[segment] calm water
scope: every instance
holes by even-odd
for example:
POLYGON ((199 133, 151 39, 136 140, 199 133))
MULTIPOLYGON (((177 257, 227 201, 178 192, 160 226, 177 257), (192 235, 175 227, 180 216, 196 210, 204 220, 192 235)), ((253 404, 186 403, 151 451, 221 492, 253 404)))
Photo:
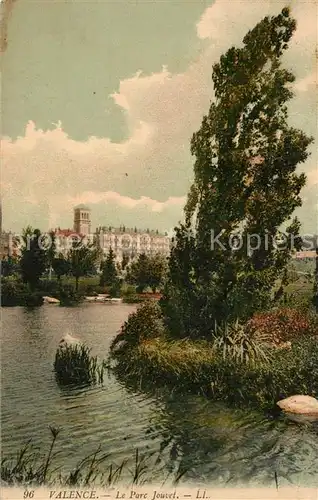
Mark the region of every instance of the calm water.
POLYGON ((275 486, 273 474, 276 470, 281 485, 293 484, 317 486, 318 480, 318 428, 315 424, 301 425, 287 420, 269 421, 260 415, 235 411, 195 395, 178 396, 162 389, 151 396, 128 388, 111 376, 106 378, 102 388, 62 389, 57 386, 52 369, 57 344, 64 332, 73 333, 88 344, 101 358, 106 358, 110 342, 129 313, 134 310, 134 306, 90 304, 76 308, 66 308, 47 306, 31 311, 20 308, 2 308, 1 364, 2 368, 2 412, 1 416, 2 454, 9 457, 31 437, 34 444, 44 450, 50 442, 49 424, 62 428, 57 448, 61 451, 59 459, 66 470, 70 470, 78 461, 94 451, 101 445, 103 450, 111 454, 115 463, 132 456, 137 447, 141 452, 162 451, 163 471, 156 473, 163 477, 180 466, 188 471, 181 481, 201 485, 260 485, 275 486))

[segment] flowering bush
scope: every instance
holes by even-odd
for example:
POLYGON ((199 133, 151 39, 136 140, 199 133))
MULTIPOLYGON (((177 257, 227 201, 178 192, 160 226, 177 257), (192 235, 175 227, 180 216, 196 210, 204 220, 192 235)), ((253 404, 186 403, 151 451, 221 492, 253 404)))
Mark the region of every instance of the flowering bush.
POLYGON ((247 330, 251 333, 259 335, 268 342, 275 345, 279 345, 286 342, 291 341, 303 335, 307 335, 318 334, 317 325, 313 322, 308 314, 299 310, 290 308, 282 308, 268 312, 255 314, 248 322, 246 326, 247 330))

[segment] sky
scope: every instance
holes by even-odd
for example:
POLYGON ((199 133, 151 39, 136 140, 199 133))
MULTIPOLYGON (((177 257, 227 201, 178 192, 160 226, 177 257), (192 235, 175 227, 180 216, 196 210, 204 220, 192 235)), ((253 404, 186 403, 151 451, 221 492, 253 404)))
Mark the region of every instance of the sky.
POLYGON ((213 96, 211 73, 213 64, 232 45, 240 46, 245 33, 266 15, 275 15, 287 4, 299 25, 284 58, 284 64, 297 76, 294 86, 295 96, 290 105, 290 122, 315 138, 316 142, 311 148, 312 155, 299 169, 308 175, 307 185, 302 192, 303 206, 296 213, 303 224, 303 231, 309 233, 317 232, 317 194, 318 190, 317 151, 317 4, 315 0, 217 0, 213 2, 202 0, 115 0, 8 0, 2 7, 5 39, 2 43, 2 153, 1 186, 3 229, 18 232, 28 224, 46 230, 55 227, 72 228, 73 207, 81 202, 91 207, 93 228, 102 225, 121 225, 170 231, 182 217, 186 195, 193 178, 193 159, 190 153, 190 137, 197 130, 213 96))

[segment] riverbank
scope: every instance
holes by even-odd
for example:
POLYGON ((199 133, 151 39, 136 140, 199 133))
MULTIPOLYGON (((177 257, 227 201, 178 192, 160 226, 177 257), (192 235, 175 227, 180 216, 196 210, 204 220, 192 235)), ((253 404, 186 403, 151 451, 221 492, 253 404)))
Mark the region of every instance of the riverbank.
MULTIPOLYGON (((109 297, 113 297, 112 290, 108 287, 100 287, 97 277, 89 278, 84 278, 80 280, 78 290, 75 289, 75 281, 70 279, 60 282, 57 280, 41 280, 37 290, 31 291, 26 284, 16 277, 7 277, 2 279, 1 288, 1 307, 13 307, 17 306, 34 307, 41 306, 46 301, 42 298, 47 296, 60 301, 60 305, 65 306, 69 306, 76 305, 82 302, 86 297, 97 296, 101 294, 109 297)), ((131 304, 141 303, 150 298, 155 300, 159 300, 161 295, 157 293, 137 293, 136 287, 123 284, 118 291, 115 298, 121 298, 124 303, 131 304)))
POLYGON ((274 410, 278 400, 293 394, 301 394, 318 395, 318 327, 317 318, 293 309, 282 309, 267 315, 260 315, 250 324, 248 333, 238 330, 230 335, 208 340, 172 339, 164 328, 159 307, 153 304, 140 307, 127 321, 111 346, 111 359, 115 362, 114 369, 118 376, 137 381, 147 381, 152 384, 169 386, 175 391, 190 391, 202 394, 230 405, 256 408, 262 410, 274 410))

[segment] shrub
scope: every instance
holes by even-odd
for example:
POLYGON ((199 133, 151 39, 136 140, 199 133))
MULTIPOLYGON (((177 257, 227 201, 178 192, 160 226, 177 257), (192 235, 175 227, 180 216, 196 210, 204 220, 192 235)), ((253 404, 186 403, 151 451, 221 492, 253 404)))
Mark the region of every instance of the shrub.
POLYGON ((35 292, 30 292, 26 294, 23 301, 23 305, 25 305, 27 307, 37 307, 43 305, 43 303, 44 301, 42 292, 38 291, 33 291, 35 292))
POLYGON ((61 285, 60 289, 59 287, 58 297, 57 297, 60 301, 60 305, 63 306, 70 306, 78 304, 82 299, 82 295, 75 291, 75 289, 72 285, 64 284, 66 285, 61 285))
POLYGON ((58 296, 60 286, 58 281, 56 280, 41 280, 39 284, 39 285, 40 290, 44 293, 42 294, 45 295, 56 297, 58 296))
POLYGON ((253 331, 248 331, 246 327, 237 321, 234 323, 226 323, 221 326, 216 326, 216 332, 213 336, 213 345, 220 353, 223 357, 224 361, 228 359, 248 364, 258 362, 268 362, 268 351, 262 343, 261 335, 257 330, 253 331))
POLYGON ((116 280, 111 286, 109 290, 109 293, 110 297, 115 298, 119 298, 121 294, 121 285, 120 280, 116 280))
POLYGON ((132 304, 135 303, 140 303, 144 301, 144 299, 137 294, 136 291, 136 287, 132 285, 128 285, 126 284, 122 286, 121 293, 123 300, 124 303, 132 304))
POLYGON ((293 394, 299 394, 318 395, 318 343, 316 337, 300 337, 292 346, 290 350, 283 350, 273 349, 267 363, 243 363, 234 357, 224 358, 219 349, 215 349, 208 341, 198 341, 186 340, 168 341, 162 338, 144 340, 141 344, 131 347, 125 356, 117 358, 115 373, 123 382, 127 381, 150 386, 150 390, 156 384, 172 387, 174 391, 189 391, 205 394, 215 400, 221 400, 229 405, 240 406, 248 406, 264 410, 274 409, 278 400, 293 394))
POLYGON ((59 347, 56 353, 54 364, 54 369, 58 382, 65 384, 90 384, 103 381, 103 365, 99 366, 97 358, 90 355, 91 350, 86 345, 65 345, 67 346, 59 347))
POLYGON ((121 328, 120 333, 116 336, 111 345, 110 350, 114 353, 120 346, 120 351, 125 349, 127 347, 135 346, 144 340, 156 337, 163 337, 165 330, 161 310, 157 302, 153 301, 147 301, 138 307, 137 311, 129 315, 128 319, 121 328))
POLYGON ((278 345, 287 341, 292 341, 303 335, 317 334, 318 332, 317 327, 311 319, 309 314, 297 309, 287 308, 279 308, 279 309, 264 313, 255 314, 253 318, 247 323, 247 329, 251 335, 256 334, 260 335, 270 343, 278 345))
POLYGON ((1 306, 5 307, 14 306, 21 306, 25 304, 25 299, 29 292, 28 287, 23 282, 12 277, 6 277, 1 279, 1 306))
POLYGON ((125 283, 122 287, 121 292, 124 297, 128 296, 132 296, 136 294, 136 287, 132 285, 126 284, 125 283))
POLYGON ((90 284, 90 285, 79 287, 80 290, 83 295, 92 296, 100 294, 105 294, 109 293, 109 287, 105 287, 98 285, 100 284, 94 285, 90 284))

